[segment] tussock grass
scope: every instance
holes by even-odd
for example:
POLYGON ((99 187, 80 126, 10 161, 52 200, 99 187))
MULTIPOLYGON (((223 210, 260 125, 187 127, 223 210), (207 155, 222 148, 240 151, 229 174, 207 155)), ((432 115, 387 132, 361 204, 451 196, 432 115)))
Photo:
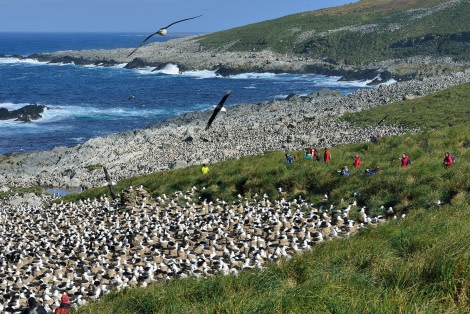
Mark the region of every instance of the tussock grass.
POLYGON ((322 313, 328 312, 349 313, 371 312, 376 313, 418 312, 435 313, 463 313, 469 310, 470 256, 468 237, 470 233, 470 216, 469 207, 444 206, 430 210, 422 209, 410 213, 406 219, 395 220, 387 224, 365 230, 350 239, 331 241, 317 246, 311 251, 263 270, 242 272, 237 276, 217 276, 205 279, 174 279, 165 284, 157 283, 148 288, 127 289, 121 292, 108 295, 102 301, 82 307, 78 313, 186 313, 190 312, 205 313, 223 312, 232 313, 322 313))
MULTIPOLYGON (((348 113, 343 116, 344 119, 361 125, 374 125, 384 117, 387 116, 382 124, 387 125, 403 125, 412 128, 416 128, 439 129, 461 124, 469 121, 470 117, 470 108, 468 102, 470 95, 470 83, 466 83, 446 90, 440 91, 424 97, 414 99, 377 107, 370 110, 354 113, 348 113)), ((423 137, 422 141, 419 143, 419 147, 426 149, 431 142, 429 138, 423 137)), ((430 136, 437 137, 445 136, 445 130, 441 130, 430 136)), ((443 142, 437 141, 431 143, 435 145, 446 145, 450 144, 449 140, 443 142)), ((468 143, 468 135, 461 134, 464 142, 468 143)), ((402 143, 396 143, 397 145, 402 143)))
MULTIPOLYGON (((364 143, 332 148, 332 159, 328 164, 302 159, 303 151, 292 152, 298 159, 291 165, 284 164, 285 152, 266 152, 265 156, 249 157, 211 165, 209 175, 203 176, 198 166, 125 180, 118 187, 141 184, 154 195, 187 189, 194 185, 207 188, 198 195, 210 199, 217 198, 236 199, 238 193, 251 197, 258 193, 268 193, 273 199, 282 197, 276 187, 282 187, 291 198, 300 196, 321 204, 322 195, 327 192, 330 197, 326 204, 346 205, 354 191, 358 193, 358 206, 366 206, 369 215, 383 214, 379 206, 393 206, 398 217, 406 213, 405 219, 393 219, 376 227, 367 228, 347 239, 324 242, 301 255, 269 265, 263 270, 244 271, 235 276, 217 276, 204 279, 175 279, 165 283, 156 283, 146 288, 127 289, 107 296, 102 300, 79 309, 78 313, 351 313, 468 313, 470 309, 470 166, 470 125, 450 116, 456 122, 451 126, 436 127, 434 117, 419 112, 428 109, 416 105, 420 128, 438 128, 412 135, 385 137, 378 144, 364 143), (363 167, 380 164, 384 172, 373 176, 367 176, 361 172, 352 172, 349 177, 340 177, 335 170, 351 164, 355 153, 361 154, 363 167), (447 170, 441 165, 445 151, 454 153, 459 161, 447 170), (414 161, 408 169, 401 169, 398 158, 405 150, 414 161), (438 206, 436 200, 444 201, 444 205, 438 206)), ((367 114, 357 113, 359 117, 379 116, 404 104, 399 103, 371 110, 367 114)), ((443 91, 451 97, 468 85, 443 91)), ((433 110, 437 113, 448 109, 437 101, 433 110)), ((103 189, 88 192, 87 197, 101 193, 103 189)), ((464 99, 454 98, 463 104, 470 99, 467 94, 464 99)), ((83 195, 68 196, 75 199, 83 195)), ((362 120, 351 114, 350 118, 362 120)), ((443 99, 432 95, 431 99, 443 99)), ((350 216, 358 215, 353 211, 350 216)))
MULTIPOLYGON (((468 12, 470 5, 464 2, 439 10, 430 11, 431 7, 450 2, 445 0, 398 1, 394 0, 362 0, 351 4, 338 7, 289 15, 281 18, 264 21, 202 36, 200 42, 204 48, 217 49, 228 46, 230 51, 253 51, 270 50, 280 53, 289 53, 305 55, 318 60, 327 60, 334 64, 357 65, 383 60, 403 58, 422 55, 433 56, 449 56, 453 58, 468 60, 468 42, 465 38, 470 30, 470 21, 464 12, 468 12)), ((424 64, 419 70, 430 71, 424 64)), ((442 72, 449 69, 441 68, 442 72)))

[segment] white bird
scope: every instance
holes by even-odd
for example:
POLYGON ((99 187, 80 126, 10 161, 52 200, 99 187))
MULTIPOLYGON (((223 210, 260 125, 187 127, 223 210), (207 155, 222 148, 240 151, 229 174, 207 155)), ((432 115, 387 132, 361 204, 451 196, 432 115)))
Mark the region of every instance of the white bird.
POLYGON ((126 57, 129 57, 139 48, 149 39, 155 35, 166 36, 167 32, 167 29, 171 26, 177 23, 179 23, 188 20, 194 19, 199 17, 203 15, 198 15, 200 16, 197 16, 180 20, 179 20, 168 25, 164 27, 159 29, 157 32, 151 34, 144 39, 137 48, 136 48, 126 57))

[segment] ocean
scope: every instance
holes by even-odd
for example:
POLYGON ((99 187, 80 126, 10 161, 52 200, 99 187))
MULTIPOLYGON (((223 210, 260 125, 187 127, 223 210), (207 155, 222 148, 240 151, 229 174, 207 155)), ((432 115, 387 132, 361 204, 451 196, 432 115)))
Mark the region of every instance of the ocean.
MULTIPOLYGON (((254 103, 282 99, 292 93, 303 95, 325 88, 334 89, 345 95, 361 88, 375 88, 366 85, 366 81, 338 82, 339 77, 331 77, 311 74, 305 75, 262 73, 247 73, 225 77, 217 76, 215 72, 204 69, 180 73, 176 65, 168 64, 163 70, 152 72, 152 68, 125 69, 123 64, 110 67, 96 66, 79 66, 72 64, 50 64, 23 57, 36 53, 70 50, 127 48, 136 47, 147 34, 126 33, 0 33, 0 108, 14 110, 29 104, 47 105, 42 118, 28 123, 11 120, 0 120, 0 154, 17 153, 51 149, 57 146, 71 146, 86 142, 90 138, 107 136, 118 132, 138 129, 186 112, 212 109, 229 89, 233 91, 224 106, 254 103)), ((154 39, 162 41, 183 37, 189 34, 178 34, 154 39)))

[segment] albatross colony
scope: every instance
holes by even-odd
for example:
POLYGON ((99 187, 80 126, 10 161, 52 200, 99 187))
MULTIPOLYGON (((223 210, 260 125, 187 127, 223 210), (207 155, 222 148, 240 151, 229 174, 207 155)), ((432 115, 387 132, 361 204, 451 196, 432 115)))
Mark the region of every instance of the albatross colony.
POLYGON ((180 191, 170 195, 162 195, 151 201, 148 194, 143 187, 131 187, 121 192, 121 200, 113 200, 105 195, 99 198, 70 203, 53 204, 48 206, 34 206, 26 204, 14 206, 5 203, 0 208, 0 301, 5 311, 14 312, 26 305, 28 296, 33 296, 50 310, 59 305, 61 293, 67 293, 74 304, 79 305, 95 300, 112 290, 119 290, 125 287, 145 286, 155 281, 164 281, 176 277, 204 277, 219 273, 227 275, 235 275, 243 269, 261 268, 269 260, 276 261, 310 249, 318 242, 337 237, 347 237, 353 232, 368 225, 386 221, 385 217, 368 217, 363 209, 357 207, 352 196, 350 206, 340 208, 326 202, 318 206, 300 199, 288 200, 269 200, 266 195, 249 199, 241 197, 234 202, 200 200, 196 203, 192 202, 196 187, 184 192, 180 191), (360 221, 353 221, 348 217, 351 209, 362 213, 360 221))

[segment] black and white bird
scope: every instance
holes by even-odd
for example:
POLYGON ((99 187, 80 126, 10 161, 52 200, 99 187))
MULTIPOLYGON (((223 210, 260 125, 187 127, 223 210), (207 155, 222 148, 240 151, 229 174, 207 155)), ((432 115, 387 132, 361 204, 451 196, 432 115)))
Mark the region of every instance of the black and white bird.
POLYGON ((224 104, 226 100, 232 92, 230 89, 222 98, 219 103, 215 108, 206 126, 205 130, 208 130, 211 125, 213 121, 216 117, 219 112, 220 111, 221 111, 224 104))
POLYGON ((127 57, 129 57, 139 48, 149 39, 155 35, 166 36, 167 32, 167 29, 171 26, 178 23, 189 20, 197 18, 203 15, 199 15, 199 16, 192 17, 176 21, 162 28, 161 28, 156 32, 151 34, 144 39, 139 45, 139 46, 134 49, 127 57))
POLYGON ((377 124, 377 126, 381 124, 389 115, 388 114, 380 120, 377 124))

